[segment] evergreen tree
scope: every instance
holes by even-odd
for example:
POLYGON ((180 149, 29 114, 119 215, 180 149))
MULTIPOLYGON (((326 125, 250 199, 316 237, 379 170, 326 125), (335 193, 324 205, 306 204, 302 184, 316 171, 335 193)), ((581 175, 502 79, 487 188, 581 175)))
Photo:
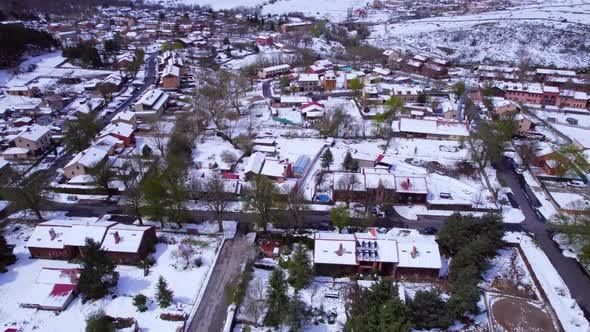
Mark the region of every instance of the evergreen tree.
POLYGON ((100 251, 100 244, 87 237, 84 249, 84 254, 81 265, 82 269, 78 283, 78 287, 82 295, 87 299, 98 299, 103 297, 108 293, 109 289, 117 285, 119 277, 119 273, 115 270, 116 266, 109 257, 100 251))
POLYGON ((289 279, 288 277, 289 284, 295 288, 296 292, 305 287, 309 282, 312 276, 312 268, 310 258, 303 244, 297 244, 292 260, 292 262, 289 266, 289 279))
POLYGON ((165 225, 166 209, 168 206, 168 201, 166 193, 166 189, 162 175, 153 175, 151 176, 146 176, 146 180, 141 185, 141 190, 143 194, 142 202, 144 205, 144 211, 145 215, 157 221, 160 221, 162 229, 165 225))
POLYGON ((0 234, 0 273, 8 272, 6 266, 13 264, 16 262, 16 257, 13 253, 13 247, 9 246, 4 236, 5 235, 0 234))
POLYGON ((276 267, 271 274, 269 281, 269 287, 267 300, 268 306, 268 310, 265 323, 270 326, 277 327, 283 323, 285 318, 283 312, 283 310, 289 305, 289 299, 287 295, 287 284, 285 279, 285 275, 282 269, 276 267))
POLYGON ((452 92, 455 97, 455 101, 458 101, 466 91, 466 86, 464 81, 457 81, 453 87, 452 92))
POLYGON ((161 308, 165 308, 169 307, 172 301, 173 297, 173 293, 172 291, 168 289, 168 286, 166 280, 161 275, 158 280, 157 287, 157 292, 156 297, 159 303, 161 308))
MULTIPOLYGON (((449 279, 452 290, 452 295, 445 305, 445 315, 441 317, 439 324, 447 323, 452 319, 461 319, 466 312, 479 313, 477 304, 481 295, 477 287, 482 273, 489 267, 489 260, 495 256, 502 244, 503 229, 501 216, 494 214, 488 214, 481 218, 476 218, 472 216, 463 216, 455 214, 448 218, 439 233, 439 242, 442 248, 453 256, 450 265, 449 279)), ((422 322, 425 324, 433 322, 422 322)))
POLYGON ((439 290, 429 290, 427 291, 418 291, 413 299, 408 301, 408 305, 415 328, 420 329, 448 328, 453 322, 453 318, 449 316, 445 308, 446 304, 441 297, 439 290))
POLYGON ((350 222, 350 214, 349 210, 346 206, 343 206, 334 208, 330 211, 330 215, 331 221, 333 226, 338 228, 338 231, 341 233, 343 229, 349 226, 350 222))
POLYGON ((324 153, 321 158, 321 166, 329 170, 330 167, 333 163, 333 155, 330 149, 328 148, 324 153))
POLYGON ((346 306, 347 314, 349 318, 345 326, 344 331, 350 332, 365 331, 388 332, 408 332, 412 327, 409 310, 403 302, 399 299, 398 292, 398 286, 391 281, 382 280, 374 284, 369 288, 360 287, 357 283, 353 285, 348 295, 346 306))
POLYGON ((151 157, 153 152, 150 146, 146 144, 146 145, 143 146, 142 151, 142 157, 146 159, 150 158, 151 157))
POLYGON ((298 294, 295 294, 289 303, 286 318, 286 322, 290 327, 290 331, 300 331, 305 324, 307 323, 310 317, 310 312, 306 305, 300 298, 298 294))
POLYGON ((347 152, 344 159, 343 158, 342 166, 345 170, 350 171, 352 167, 353 160, 352 155, 350 151, 347 151, 347 152))

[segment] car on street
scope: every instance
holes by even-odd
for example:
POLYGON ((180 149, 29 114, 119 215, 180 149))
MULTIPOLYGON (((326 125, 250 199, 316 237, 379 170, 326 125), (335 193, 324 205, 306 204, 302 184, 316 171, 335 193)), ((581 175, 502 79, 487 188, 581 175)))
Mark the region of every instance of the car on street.
POLYGON ((424 234, 429 235, 434 235, 438 233, 438 230, 436 228, 432 227, 427 227, 422 230, 423 235, 424 234))
POLYGON ((571 187, 582 188, 586 187, 586 185, 583 181, 577 180, 570 180, 566 182, 567 186, 571 187))
POLYGON ((516 166, 515 168, 515 172, 518 174, 523 174, 526 170, 526 168, 522 166, 516 166))

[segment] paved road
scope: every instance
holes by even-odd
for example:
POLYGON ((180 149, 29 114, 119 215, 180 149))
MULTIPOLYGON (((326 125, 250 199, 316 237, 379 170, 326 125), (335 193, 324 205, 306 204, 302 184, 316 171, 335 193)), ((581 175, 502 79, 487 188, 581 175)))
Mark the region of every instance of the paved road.
POLYGON ((255 255, 254 246, 246 240, 245 231, 241 231, 234 239, 226 241, 223 247, 217 262, 212 273, 211 278, 205 292, 200 305, 193 319, 189 324, 188 332, 219 332, 223 330, 225 320, 228 306, 227 299, 227 292, 228 286, 237 281, 240 274, 242 264, 255 255))
POLYGON ((506 165, 501 165, 497 175, 504 179, 514 193, 514 197, 520 206, 525 217, 523 227, 528 231, 533 234, 537 242, 553 264, 568 287, 573 297, 584 311, 587 318, 590 312, 590 279, 575 259, 565 257, 559 248, 551 238, 549 227, 540 220, 530 201, 528 200, 521 183, 514 172, 506 165))

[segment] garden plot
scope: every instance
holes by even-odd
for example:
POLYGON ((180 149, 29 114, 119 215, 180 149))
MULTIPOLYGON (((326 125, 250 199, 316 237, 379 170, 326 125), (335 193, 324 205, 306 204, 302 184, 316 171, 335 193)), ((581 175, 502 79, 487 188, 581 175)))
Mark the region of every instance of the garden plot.
POLYGON ((483 275, 482 286, 489 291, 500 293, 532 300, 540 300, 541 297, 525 264, 517 249, 512 248, 498 250, 498 255, 490 263, 491 268, 483 275))
POLYGON ((325 140, 321 139, 302 138, 298 139, 280 137, 276 139, 277 145, 277 150, 279 155, 281 159, 289 159, 289 161, 295 162, 299 156, 304 155, 308 155, 312 160, 321 150, 325 144, 325 140))
POLYGON ((386 154, 396 155, 414 158, 426 158, 430 160, 435 160, 444 163, 442 160, 447 159, 454 161, 468 160, 470 158, 468 149, 465 143, 458 141, 432 140, 424 139, 413 139, 395 138, 390 140, 386 154))
POLYGON ((252 278, 248 284, 248 287, 245 296, 236 316, 240 322, 262 326, 268 309, 267 304, 268 282, 272 271, 268 270, 255 268, 252 274, 252 278))
POLYGON ((119 283, 112 295, 97 301, 82 302, 80 296, 75 299, 66 310, 58 314, 48 311, 20 308, 18 303, 23 297, 23 290, 30 289, 30 285, 34 284, 42 267, 78 267, 64 261, 37 259, 30 259, 28 250, 24 246, 32 231, 31 227, 24 225, 7 225, 5 232, 8 242, 16 246, 14 252, 18 259, 16 264, 9 266, 9 272, 0 275, 0 326, 18 328, 24 331, 64 331, 64 326, 68 326, 73 331, 84 331, 87 316, 98 310, 103 310, 108 314, 118 317, 134 317, 142 330, 159 331, 174 331, 182 324, 178 322, 166 321, 159 319, 161 312, 189 313, 195 303, 220 244, 220 239, 216 237, 195 236, 166 234, 167 243, 158 243, 154 255, 156 262, 148 276, 144 277, 143 270, 134 266, 118 266, 117 270, 120 274, 119 283), (167 279, 169 289, 174 293, 173 306, 162 310, 155 301, 156 284, 160 275, 167 279), (148 297, 148 310, 142 313, 138 312, 132 302, 132 298, 140 293, 148 297), (183 256, 178 253, 182 243, 188 243, 195 249, 190 254, 183 256), (200 256, 201 266, 197 267, 196 260, 200 256), (188 267, 184 258, 188 257, 188 267))
POLYGON ((488 305, 490 309, 490 315, 493 331, 504 332, 520 331, 535 332, 550 332, 560 330, 556 326, 551 316, 548 312, 546 306, 542 303, 525 299, 505 296, 497 294, 490 294, 488 300, 488 305))
MULTIPOLYGON (((350 280, 346 278, 340 279, 335 279, 327 277, 316 277, 312 279, 307 287, 299 291, 300 298, 306 305, 311 307, 315 313, 320 313, 323 318, 315 317, 304 329, 304 331, 316 331, 333 332, 342 331, 346 322, 345 307, 346 292, 350 284, 350 280)), ((268 281, 272 271, 260 269, 254 269, 253 278, 249 284, 246 296, 238 312, 237 318, 242 324, 238 324, 234 331, 240 331, 243 324, 255 324, 259 326, 263 326, 266 309, 268 281)), ((250 326, 253 331, 267 331, 269 327, 258 327, 250 326)), ((289 286, 289 297, 294 294, 293 288, 289 286)))
POLYGON ((223 170, 230 169, 232 165, 242 156, 243 152, 234 148, 234 146, 220 137, 214 136, 206 136, 196 141, 196 148, 193 149, 192 156, 193 163, 197 165, 198 168, 207 168, 214 169, 219 168, 223 170))

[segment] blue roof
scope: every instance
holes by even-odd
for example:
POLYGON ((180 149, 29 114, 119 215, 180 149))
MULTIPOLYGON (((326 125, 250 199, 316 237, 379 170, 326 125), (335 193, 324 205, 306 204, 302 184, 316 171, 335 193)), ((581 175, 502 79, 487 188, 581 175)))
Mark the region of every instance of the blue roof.
POLYGON ((309 156, 305 155, 300 155, 294 164, 293 169, 295 173, 303 173, 308 166, 311 160, 309 156))

